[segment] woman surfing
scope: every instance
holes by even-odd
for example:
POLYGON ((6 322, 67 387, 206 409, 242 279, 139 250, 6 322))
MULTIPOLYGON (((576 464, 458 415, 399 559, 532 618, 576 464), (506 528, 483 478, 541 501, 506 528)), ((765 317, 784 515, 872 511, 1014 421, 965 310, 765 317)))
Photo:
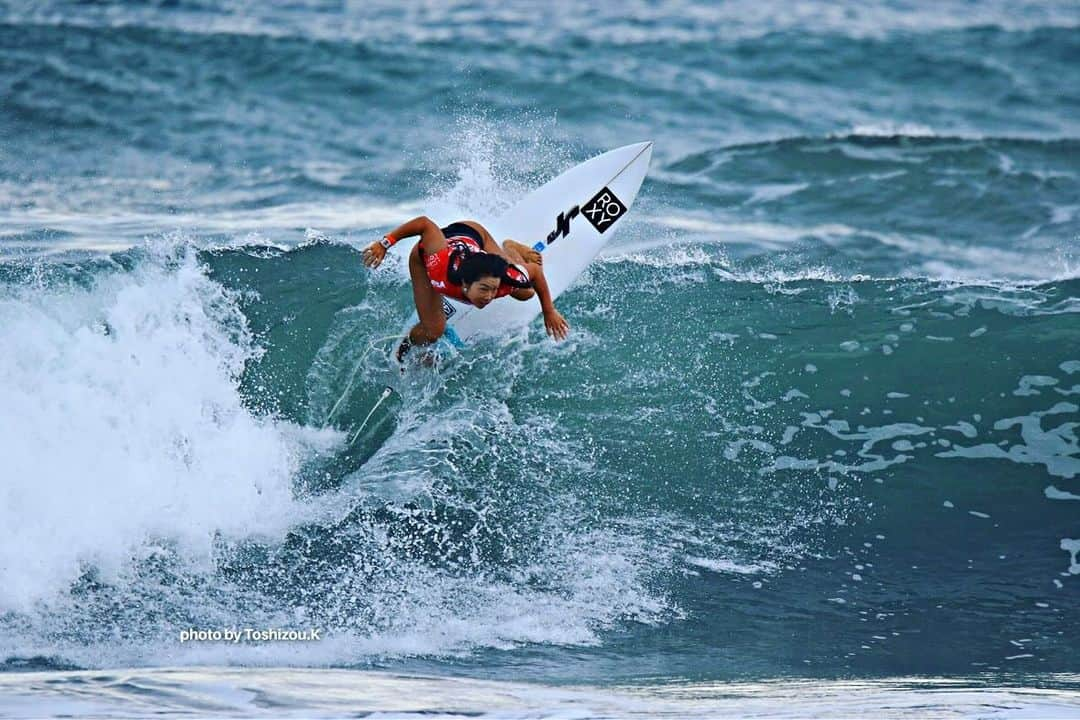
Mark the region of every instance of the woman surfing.
POLYGON ((409 254, 409 268, 419 320, 397 351, 397 359, 401 361, 412 345, 430 344, 438 340, 446 329, 446 320, 440 294, 481 309, 497 298, 509 296, 519 301, 527 301, 536 296, 540 302, 547 334, 558 340, 565 339, 569 329, 568 323, 554 306, 549 288, 543 273, 541 253, 512 240, 505 240, 501 248, 481 224, 469 220, 457 222, 441 228, 424 215, 405 223, 372 244, 363 251, 364 264, 371 268, 378 267, 391 247, 402 239, 420 236, 420 240, 409 254))

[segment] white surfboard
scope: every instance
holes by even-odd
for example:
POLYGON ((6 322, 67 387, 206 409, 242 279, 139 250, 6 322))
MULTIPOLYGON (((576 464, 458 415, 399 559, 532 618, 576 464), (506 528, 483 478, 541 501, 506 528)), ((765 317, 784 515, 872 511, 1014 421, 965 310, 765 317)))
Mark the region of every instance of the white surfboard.
MULTIPOLYGON (((508 238, 532 247, 543 254, 543 269, 554 300, 569 287, 613 236, 635 199, 648 169, 653 142, 641 142, 609 151, 570 169, 529 194, 499 218, 491 221, 479 220, 499 243, 508 238)), ((462 348, 478 337, 502 334, 528 324, 541 312, 538 300, 519 301, 508 297, 498 299, 482 309, 443 296, 444 313, 448 316, 446 331, 439 344, 462 348)), ((396 365, 395 357, 400 342, 391 347, 391 362, 396 365)), ((406 333, 417 321, 415 314, 406 328, 406 333)))

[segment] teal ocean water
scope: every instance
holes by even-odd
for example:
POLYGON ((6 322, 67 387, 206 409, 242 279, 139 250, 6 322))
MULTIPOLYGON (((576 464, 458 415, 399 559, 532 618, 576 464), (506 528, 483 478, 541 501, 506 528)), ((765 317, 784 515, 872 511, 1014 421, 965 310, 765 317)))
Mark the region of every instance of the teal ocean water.
POLYGON ((299 714, 488 712, 519 717, 844 714, 1069 715, 1080 699, 1080 10, 1074 2, 875 2, 373 3, 178 0, 174 2, 0 3, 0 669, 0 716, 178 714, 299 714), (651 138, 652 169, 618 237, 558 304, 573 330, 566 343, 553 344, 540 327, 484 342, 438 367, 389 372, 387 346, 412 310, 403 251, 367 272, 359 250, 400 222, 422 213, 442 222, 495 216, 540 182, 606 149, 651 138), (318 629, 318 639, 190 639, 186 632, 318 629))

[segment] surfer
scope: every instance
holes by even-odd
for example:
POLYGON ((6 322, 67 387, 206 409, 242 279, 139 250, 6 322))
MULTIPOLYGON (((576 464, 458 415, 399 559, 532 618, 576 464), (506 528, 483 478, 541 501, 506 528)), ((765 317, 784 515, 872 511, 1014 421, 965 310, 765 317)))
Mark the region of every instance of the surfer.
POLYGON ((535 296, 539 299, 547 333, 558 341, 567 337, 569 325, 554 306, 543 270, 540 252, 509 239, 500 247, 482 225, 474 221, 459 221, 442 228, 424 215, 405 223, 366 248, 363 253, 365 265, 373 269, 381 263, 390 247, 405 238, 420 236, 420 240, 409 254, 409 267, 419 322, 409 331, 409 341, 398 350, 399 361, 411 344, 420 345, 436 342, 446 330, 446 320, 440 294, 482 308, 496 299, 507 296, 525 302, 535 296))

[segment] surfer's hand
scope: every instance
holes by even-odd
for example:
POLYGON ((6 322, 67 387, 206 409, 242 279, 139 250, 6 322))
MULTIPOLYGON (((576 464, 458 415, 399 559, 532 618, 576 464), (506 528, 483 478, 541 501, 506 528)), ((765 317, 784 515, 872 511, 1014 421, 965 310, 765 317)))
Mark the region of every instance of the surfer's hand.
POLYGON ((564 340, 567 336, 569 331, 569 326, 567 322, 555 308, 543 312, 544 323, 547 334, 558 341, 564 340))
POLYGON ((370 268, 375 268, 379 266, 386 255, 387 251, 380 242, 374 242, 363 251, 363 260, 366 266, 370 268))

